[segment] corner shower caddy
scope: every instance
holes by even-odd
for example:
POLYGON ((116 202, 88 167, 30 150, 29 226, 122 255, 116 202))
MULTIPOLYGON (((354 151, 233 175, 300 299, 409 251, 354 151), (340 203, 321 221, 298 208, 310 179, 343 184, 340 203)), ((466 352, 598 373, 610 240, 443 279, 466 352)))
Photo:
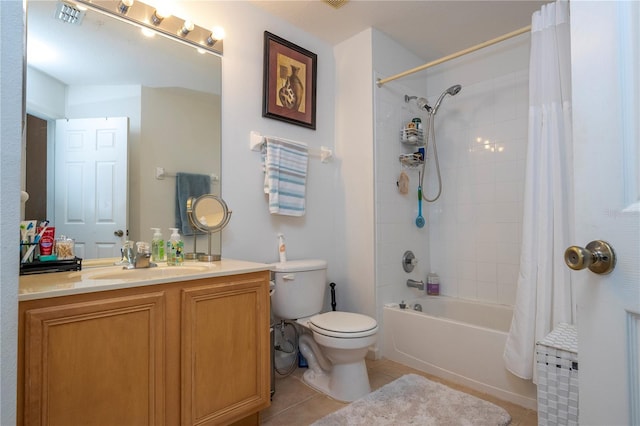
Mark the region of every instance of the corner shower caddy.
MULTIPOLYGON (((425 143, 424 136, 424 130, 420 128, 413 128, 405 127, 400 132, 400 142, 404 145, 411 147, 423 147, 425 143)), ((416 168, 424 163, 424 156, 417 152, 399 155, 399 160, 403 167, 408 168, 416 168)))

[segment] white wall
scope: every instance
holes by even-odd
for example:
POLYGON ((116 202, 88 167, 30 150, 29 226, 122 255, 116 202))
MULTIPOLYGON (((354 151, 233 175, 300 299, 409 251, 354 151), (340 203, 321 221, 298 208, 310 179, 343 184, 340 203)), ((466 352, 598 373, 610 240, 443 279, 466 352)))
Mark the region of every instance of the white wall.
POLYGON ((375 317, 375 232, 373 207, 374 199, 374 168, 372 96, 372 30, 366 30, 335 47, 336 69, 336 147, 337 163, 336 174, 337 182, 335 204, 336 231, 334 245, 340 260, 339 264, 344 280, 337 289, 339 296, 338 309, 363 313, 375 317))
MULTIPOLYGON (((405 104, 404 95, 426 97, 426 82, 424 72, 387 83, 378 89, 376 85, 374 89, 375 121, 375 173, 376 199, 375 203, 376 219, 376 275, 377 315, 378 321, 382 322, 382 308, 385 303, 409 300, 426 293, 406 286, 407 279, 426 281, 430 263, 429 248, 429 236, 432 225, 428 219, 425 228, 419 228, 414 224, 418 211, 417 202, 418 170, 403 168, 399 160, 400 154, 416 152, 417 147, 401 144, 400 132, 404 125, 414 117, 419 117, 425 121, 426 115, 415 108, 415 100, 405 104), (402 256, 406 250, 411 250, 419 262, 411 273, 406 273, 402 266, 402 256), (409 194, 401 194, 396 183, 402 170, 410 177, 409 194)), ((377 78, 384 78, 412 68, 421 65, 423 61, 380 31, 374 31, 373 45, 374 57, 374 66, 377 78)))
POLYGON ((31 88, 28 93, 28 97, 26 101, 27 112, 33 113, 41 118, 60 118, 64 117, 65 107, 66 85, 34 68, 30 67, 27 73, 27 87, 31 88))
POLYGON ((335 63, 331 46, 245 2, 183 2, 184 11, 193 12, 201 26, 222 25, 226 31, 223 66, 222 194, 233 213, 229 225, 222 231, 223 257, 238 258, 263 262, 274 262, 278 260, 277 235, 280 231, 285 235, 288 259, 319 258, 329 261, 329 280, 337 282, 339 287, 348 285, 343 276, 336 268, 336 263, 345 261, 337 257, 335 248, 345 236, 337 233, 335 217, 341 214, 336 208, 336 195, 337 188, 335 176, 339 161, 323 164, 316 158, 310 158, 308 171, 306 215, 301 218, 269 215, 266 196, 263 192, 263 174, 260 161, 260 153, 249 151, 249 132, 254 130, 264 134, 305 142, 314 149, 323 145, 335 150, 334 73, 335 63), (317 102, 317 131, 262 117, 263 46, 265 29, 318 55, 317 102))
MULTIPOLYGON (((220 120, 220 96, 181 88, 142 88, 142 112, 140 142, 129 168, 133 192, 130 198, 130 222, 135 238, 150 241, 152 236, 151 227, 159 227, 165 239, 170 238, 169 227, 175 227, 175 196, 176 182, 175 178, 155 179, 155 167, 165 167, 167 173, 183 172, 220 175, 220 120)), ((198 236, 198 251, 207 252, 207 236, 198 236)), ((193 236, 186 236, 184 242, 189 253, 193 250, 193 236)), ((212 238, 212 253, 220 253, 219 238, 212 238)), ((219 194, 219 182, 211 182, 211 193, 219 194)))
MULTIPOLYGON (((514 305, 519 268, 528 114, 528 71, 530 36, 525 34, 427 70, 428 93, 432 106, 443 91, 454 84, 462 84, 462 91, 454 97, 446 96, 436 116, 435 129, 444 189, 441 199, 430 205, 427 211, 431 224, 431 267, 440 275, 442 294, 509 305, 514 305)), ((427 192, 434 194, 436 180, 433 163, 429 165, 427 192)))
POLYGON ((0 7, 0 137, 2 142, 0 148, 0 326, 0 425, 11 425, 16 423, 16 385, 17 331, 18 249, 16 237, 19 222, 20 198, 20 179, 22 104, 22 60, 23 56, 22 39, 24 27, 22 17, 22 2, 13 1, 7 2, 2 1, 0 7))
MULTIPOLYGON (((514 305, 520 254, 524 170, 527 136, 529 35, 527 34, 438 66, 386 84, 375 91, 376 157, 375 165, 376 187, 376 285, 378 316, 384 303, 410 300, 423 292, 405 287, 407 278, 425 281, 428 271, 439 273, 441 280, 441 294, 510 305, 514 305), (416 228, 418 169, 404 169, 410 178, 409 194, 401 195, 396 186, 398 175, 403 170, 398 161, 399 154, 414 152, 416 148, 399 143, 399 133, 404 123, 419 116, 426 126, 426 114, 417 110, 414 102, 404 103, 404 94, 428 97, 432 106, 443 91, 455 83, 464 86, 458 95, 444 99, 436 116, 435 131, 443 184, 442 197, 433 203, 422 203, 427 225, 422 229, 416 228), (409 275, 402 270, 401 257, 405 250, 412 250, 420 262, 409 275)), ((420 65, 421 61, 383 34, 378 32, 374 42, 376 76, 382 78, 420 65)), ((424 191, 429 199, 437 195, 437 178, 432 147, 429 151, 424 191)))

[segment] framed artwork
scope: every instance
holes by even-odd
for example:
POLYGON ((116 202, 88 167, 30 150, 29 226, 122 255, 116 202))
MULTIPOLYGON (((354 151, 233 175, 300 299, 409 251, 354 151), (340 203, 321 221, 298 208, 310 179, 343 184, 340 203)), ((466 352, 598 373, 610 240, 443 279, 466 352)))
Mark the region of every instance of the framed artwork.
POLYGON ((264 31, 264 38, 263 117, 272 118, 316 130, 316 91, 317 69, 317 55, 271 33, 264 31))

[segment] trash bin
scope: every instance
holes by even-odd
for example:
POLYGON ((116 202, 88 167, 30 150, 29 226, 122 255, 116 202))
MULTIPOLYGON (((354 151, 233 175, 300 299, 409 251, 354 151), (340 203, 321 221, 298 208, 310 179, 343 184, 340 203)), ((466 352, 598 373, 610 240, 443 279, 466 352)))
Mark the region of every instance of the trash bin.
POLYGON ((538 378, 537 390, 538 410, 538 422, 539 426, 554 425, 578 425, 578 357, 577 334, 575 326, 561 323, 542 340, 536 343, 536 359, 538 378))

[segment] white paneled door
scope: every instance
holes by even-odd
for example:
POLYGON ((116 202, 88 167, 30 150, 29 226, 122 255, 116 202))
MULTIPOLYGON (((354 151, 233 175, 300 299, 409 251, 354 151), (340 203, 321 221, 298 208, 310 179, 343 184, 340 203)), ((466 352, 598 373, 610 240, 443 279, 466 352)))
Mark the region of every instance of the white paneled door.
POLYGON ((640 63, 640 2, 600 2, 572 0, 570 5, 571 23, 575 182, 575 245, 583 247, 592 240, 606 240, 617 253, 617 265, 611 273, 599 276, 588 269, 572 272, 577 294, 577 322, 579 346, 579 425, 640 425, 640 174, 640 63))
POLYGON ((76 256, 89 259, 98 258, 120 257, 120 249, 123 237, 116 235, 120 230, 126 237, 127 223, 127 191, 128 179, 127 152, 128 118, 124 117, 115 118, 73 119, 56 120, 54 188, 55 193, 54 220, 53 224, 56 228, 56 236, 64 235, 76 240, 76 256))

